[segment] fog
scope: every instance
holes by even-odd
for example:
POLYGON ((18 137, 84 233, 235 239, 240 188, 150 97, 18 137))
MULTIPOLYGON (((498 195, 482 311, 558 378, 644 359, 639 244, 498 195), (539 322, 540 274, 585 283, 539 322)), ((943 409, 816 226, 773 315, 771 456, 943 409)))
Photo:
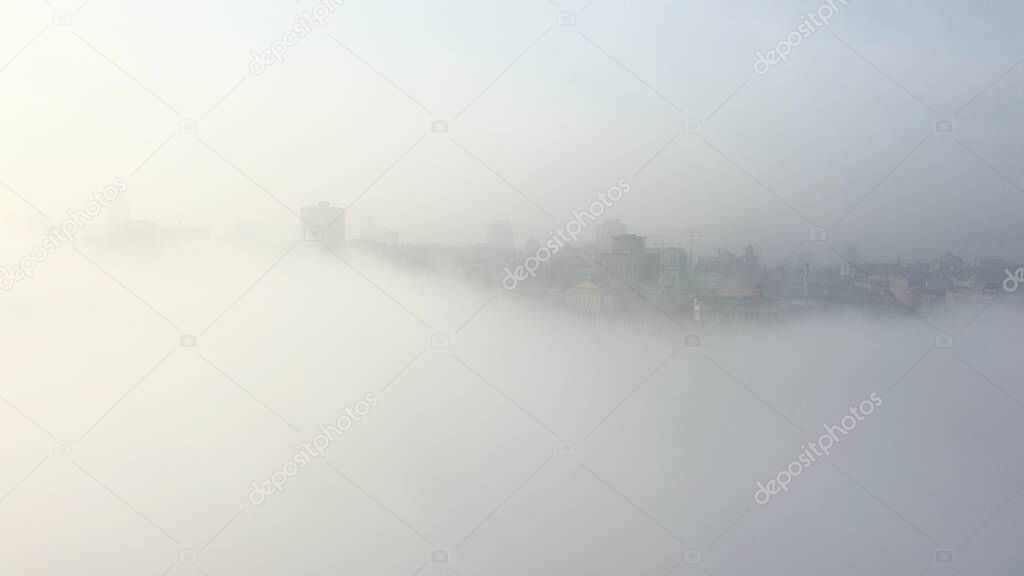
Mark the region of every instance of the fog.
POLYGON ((1006 298, 984 309, 931 317, 851 311, 821 311, 778 323, 707 325, 701 347, 683 346, 688 329, 651 306, 626 323, 588 319, 510 292, 473 285, 441 269, 412 271, 362 247, 333 252, 307 243, 256 250, 211 240, 143 258, 82 242, 95 266, 71 250, 40 266, 35 277, 5 294, 5 348, 4 418, 3 572, 24 574, 321 574, 348 572, 379 574, 665 573, 866 574, 949 573, 935 558, 937 550, 954 550, 956 568, 966 573, 1009 573, 1019 564, 1020 502, 1009 500, 1024 479, 1024 467, 1016 457, 1022 438, 1017 327, 1023 315, 1019 302, 1006 298), (823 458, 764 505, 755 502, 756 483, 771 480, 812 441, 875 392, 883 403, 823 458), (368 393, 378 404, 266 498, 252 497, 254 486, 266 480, 368 393), (957 336, 953 348, 938 348, 932 321, 957 336), (188 273, 210 275, 204 290, 188 290, 188 273), (182 347, 178 332, 199 334, 196 347, 182 347), (230 251, 234 268, 210 269, 230 251), (438 333, 450 334, 447 348, 434 347, 438 333), (700 563, 687 563, 686 551, 701 551, 700 563), (431 561, 436 549, 448 553, 446 564, 431 561), (196 550, 196 564, 178 554, 196 550), (67 440, 69 455, 52 447, 67 440))
POLYGON ((204 576, 365 574, 379 576, 647 575, 660 576, 818 575, 1009 576, 1024 566, 1024 395, 1019 327, 1024 319, 1024 204, 1021 5, 1012 2, 827 0, 775 1, 556 0, 423 2, 347 0, 221 1, 7 0, 0 4, 0 327, 0 574, 204 576))

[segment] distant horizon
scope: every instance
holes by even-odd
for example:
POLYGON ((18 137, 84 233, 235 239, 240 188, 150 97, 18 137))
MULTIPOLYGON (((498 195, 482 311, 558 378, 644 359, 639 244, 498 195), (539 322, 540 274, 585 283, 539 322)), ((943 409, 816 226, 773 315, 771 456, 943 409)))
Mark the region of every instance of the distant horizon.
POLYGON ((1017 576, 1024 563, 1024 384, 1021 359, 1024 283, 1024 2, 963 0, 451 0, 434 4, 415 0, 4 0, 0 2, 0 288, 0 576, 527 576, 1017 576))

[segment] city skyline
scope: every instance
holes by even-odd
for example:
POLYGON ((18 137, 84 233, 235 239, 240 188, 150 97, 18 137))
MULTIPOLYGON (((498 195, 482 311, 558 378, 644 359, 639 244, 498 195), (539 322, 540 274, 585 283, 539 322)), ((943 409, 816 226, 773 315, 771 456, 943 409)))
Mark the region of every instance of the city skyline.
POLYGON ((1014 576, 1024 564, 1024 393, 1020 357, 1024 301, 1024 3, 960 0, 294 0, 2 0, 0 18, 0 576, 331 576, 1014 576))
MULTIPOLYGON (((219 207, 235 204, 249 221, 277 222, 301 206, 325 199, 346 208, 356 223, 366 217, 401 231, 410 242, 469 243, 488 220, 516 221, 526 237, 546 230, 621 177, 633 178, 637 193, 616 205, 616 217, 649 231, 705 230, 711 244, 763 243, 765 252, 780 258, 817 225, 828 230, 831 238, 863 240, 866 253, 924 258, 932 246, 1024 260, 1018 223, 1012 215, 1024 208, 1023 179, 1012 163, 1021 148, 1011 125, 1021 85, 1014 54, 996 15, 1020 8, 1009 3, 966 19, 964 6, 950 0, 921 20, 914 1, 886 7, 851 1, 766 75, 754 71, 755 55, 784 38, 818 5, 735 4, 729 11, 701 2, 688 9, 655 5, 627 10, 620 1, 557 8, 542 0, 502 11, 500 24, 471 3, 452 8, 444 34, 428 34, 440 16, 417 12, 424 25, 411 26, 416 16, 394 18, 390 8, 345 2, 259 76, 248 71, 253 47, 269 44, 316 3, 238 11, 253 25, 224 28, 246 37, 214 59, 205 57, 228 10, 202 11, 192 25, 212 32, 175 56, 140 36, 156 15, 139 8, 119 13, 110 2, 68 7, 69 25, 60 22, 41 2, 19 2, 8 10, 41 24, 38 37, 30 29, 12 29, 10 58, 1 81, 50 96, 45 111, 29 99, 29 91, 5 92, 9 110, 23 112, 3 120, 17 132, 36 121, 41 129, 61 130, 68 147, 45 153, 43 142, 5 147, 4 182, 41 211, 60 213, 103 182, 125 177, 154 152, 147 168, 132 175, 139 216, 210 226, 228 216, 219 207), (463 41, 481 42, 480 62, 454 52, 417 68, 402 64, 407 47, 430 48, 419 59, 441 57, 443 49, 463 41), (302 106, 273 107, 274 97, 293 98, 316 79, 324 91, 302 106), (105 33, 129 17, 139 22, 121 42, 105 33), (63 70, 72 54, 83 66, 77 73, 32 75, 31 70, 63 70), (393 44, 371 42, 373 27, 400 34, 393 44), (89 125, 73 113, 82 104, 102 111, 89 125), (267 137, 291 141, 291 154, 275 155, 267 137), (36 160, 56 153, 62 171, 46 171, 36 160), (350 83, 343 91, 334 75, 322 73, 340 64, 350 83), (58 93, 62 81, 82 88, 74 100, 58 93), (165 63, 166 76, 149 72, 141 60, 165 63), (576 23, 558 25, 560 12, 574 12, 576 23), (261 119, 247 129, 239 120, 252 114, 261 119), (442 222, 458 206, 462 222, 442 222), (618 22, 632 43, 608 27, 618 22), (344 133, 374 135, 357 143, 344 133), (362 20, 373 25, 365 31, 351 25, 362 20), (689 34, 668 35, 680 25, 689 34)), ((8 193, 9 213, 19 222, 35 211, 8 193)), ((159 12, 184 25, 199 5, 159 12)))

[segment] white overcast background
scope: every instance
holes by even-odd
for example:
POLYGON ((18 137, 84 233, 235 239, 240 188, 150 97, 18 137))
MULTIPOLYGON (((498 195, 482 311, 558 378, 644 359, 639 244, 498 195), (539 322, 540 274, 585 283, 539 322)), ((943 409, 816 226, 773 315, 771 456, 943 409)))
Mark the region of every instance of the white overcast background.
POLYGON ((129 187, 124 197, 11 291, 0 292, 0 574, 204 576, 320 574, 425 575, 846 575, 1011 576, 1024 564, 1024 482, 1020 307, 1008 301, 938 317, 865 318, 841 313, 773 327, 722 327, 698 350, 683 349, 680 329, 651 309, 646 330, 602 330, 443 274, 406 269, 356 251, 344 263, 301 241, 300 207, 325 200, 345 208, 350 239, 368 225, 396 231, 402 243, 477 245, 494 219, 511 221, 518 243, 548 235, 623 177, 633 188, 607 214, 651 238, 688 240, 684 230, 700 230, 699 255, 754 244, 770 265, 780 263, 821 226, 835 248, 854 240, 867 260, 912 261, 946 254, 1024 261, 1024 67, 1023 4, 1006 1, 852 0, 767 74, 755 73, 756 52, 770 50, 821 5, 813 0, 449 0, 348 0, 261 75, 250 72, 251 52, 270 48, 314 1, 0 0, 0 266, 12 266, 58 224, 118 177, 129 187), (752 500, 755 483, 773 477, 812 439, 874 391, 885 403, 836 450, 763 507, 752 500), (318 432, 370 392, 381 404, 279 493, 254 506, 248 494, 318 432), (165 226, 208 230, 204 242, 169 246, 156 256, 107 251, 101 241, 107 221, 128 216, 165 226), (434 333, 451 334, 450 349, 430 348, 434 333), (954 335, 954 348, 935 348, 938 334, 954 335), (197 335, 197 347, 180 347, 182 334, 197 335), (574 442, 576 454, 558 454, 559 442, 574 442))

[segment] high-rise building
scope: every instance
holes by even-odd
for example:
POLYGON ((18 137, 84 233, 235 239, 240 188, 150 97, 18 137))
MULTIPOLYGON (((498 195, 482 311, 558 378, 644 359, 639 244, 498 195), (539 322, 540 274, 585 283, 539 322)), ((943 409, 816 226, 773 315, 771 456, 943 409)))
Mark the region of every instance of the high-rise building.
POLYGON ((687 252, 682 248, 674 246, 663 246, 658 250, 660 265, 660 284, 667 286, 681 286, 684 278, 689 270, 689 260, 687 252))
POLYGON ((630 234, 622 234, 612 237, 611 251, 614 252, 636 254, 642 254, 646 252, 646 238, 641 236, 630 234))
POLYGON ((645 237, 629 234, 622 234, 612 238, 611 250, 599 255, 598 259, 602 267, 614 280, 627 281, 631 283, 652 286, 657 285, 659 274, 659 254, 647 253, 645 237))
POLYGON ((596 241, 599 247, 609 250, 612 246, 613 238, 617 236, 627 234, 627 227, 620 221, 616 219, 603 220, 596 231, 596 241))
POLYGON ((345 243, 345 211, 342 207, 333 206, 328 202, 323 201, 314 206, 305 206, 301 208, 300 213, 304 238, 309 241, 319 242, 328 247, 334 249, 340 248, 345 243))

